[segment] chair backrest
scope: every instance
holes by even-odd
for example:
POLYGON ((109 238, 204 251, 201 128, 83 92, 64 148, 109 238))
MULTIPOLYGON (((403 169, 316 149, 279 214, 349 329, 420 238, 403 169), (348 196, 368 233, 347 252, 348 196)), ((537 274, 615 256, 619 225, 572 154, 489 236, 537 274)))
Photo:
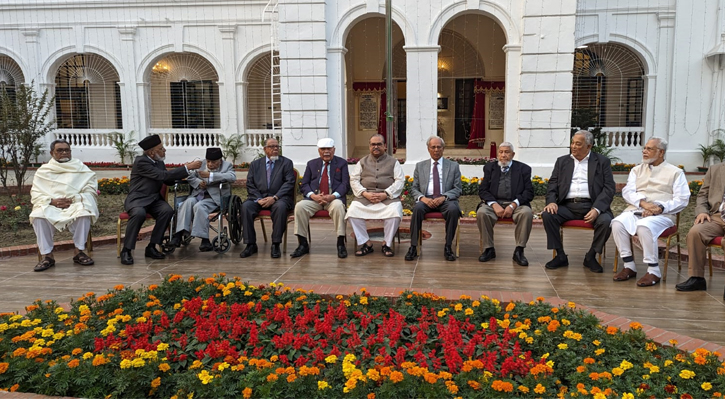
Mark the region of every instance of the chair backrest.
POLYGON ((295 179, 295 181, 293 193, 293 200, 296 204, 298 194, 300 193, 300 184, 301 184, 299 172, 296 168, 293 168, 295 179))
POLYGON ((168 187, 166 184, 162 184, 161 188, 160 193, 162 197, 165 201, 168 201, 168 187))

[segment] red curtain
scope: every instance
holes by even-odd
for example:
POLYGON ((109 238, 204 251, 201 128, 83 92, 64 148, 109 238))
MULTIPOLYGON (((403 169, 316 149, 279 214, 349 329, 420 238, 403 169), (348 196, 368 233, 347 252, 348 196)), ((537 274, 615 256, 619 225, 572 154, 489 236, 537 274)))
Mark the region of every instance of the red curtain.
POLYGON ((471 132, 467 148, 470 149, 483 148, 485 141, 485 92, 492 90, 503 90, 505 87, 505 82, 493 82, 476 79, 474 86, 474 110, 471 123, 471 132))
MULTIPOLYGON (((356 82, 352 84, 354 92, 377 92, 381 94, 379 109, 379 117, 377 133, 383 135, 387 144, 387 134, 386 111, 387 103, 386 82, 356 82)), ((395 138, 395 132, 393 128, 392 136, 394 151, 397 150, 397 144, 395 138)))

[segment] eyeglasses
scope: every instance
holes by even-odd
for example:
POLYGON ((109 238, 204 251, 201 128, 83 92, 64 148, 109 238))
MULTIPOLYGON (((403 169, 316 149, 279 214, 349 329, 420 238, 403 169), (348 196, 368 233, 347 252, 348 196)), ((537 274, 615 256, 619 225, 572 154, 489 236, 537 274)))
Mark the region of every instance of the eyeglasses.
POLYGON ((436 150, 444 149, 443 148, 443 146, 429 146, 429 149, 436 150))
POLYGON ((54 151, 58 153, 71 153, 71 149, 69 148, 56 148, 54 151))
POLYGON ((384 146, 384 143, 378 142, 374 143, 370 143, 370 146, 373 147, 380 147, 384 146))
POLYGON ((269 145, 264 147, 266 147, 267 148, 274 149, 278 149, 281 147, 278 145, 269 145))
POLYGON ((644 147, 643 150, 646 151, 656 151, 661 149, 654 147, 653 147, 644 147))

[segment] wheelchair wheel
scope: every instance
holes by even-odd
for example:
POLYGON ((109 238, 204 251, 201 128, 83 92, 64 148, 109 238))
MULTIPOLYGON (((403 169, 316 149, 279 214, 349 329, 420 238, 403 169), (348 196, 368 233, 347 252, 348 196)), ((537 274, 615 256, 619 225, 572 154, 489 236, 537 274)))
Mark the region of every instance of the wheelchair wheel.
POLYGON ((240 197, 236 195, 233 195, 230 200, 227 215, 227 219, 229 227, 229 235, 234 244, 239 244, 242 240, 242 227, 241 223, 242 219, 242 201, 240 197))
POLYGON ((224 254, 229 250, 231 246, 231 242, 226 234, 224 234, 215 237, 212 241, 213 250, 219 254, 224 254))
POLYGON ((176 248, 174 247, 176 246, 171 245, 170 241, 171 241, 169 236, 165 236, 167 237, 164 237, 160 246, 164 254, 170 254, 174 252, 176 248))
POLYGON ((188 234, 184 234, 181 240, 181 244, 184 246, 188 246, 191 242, 194 237, 187 233, 188 234))

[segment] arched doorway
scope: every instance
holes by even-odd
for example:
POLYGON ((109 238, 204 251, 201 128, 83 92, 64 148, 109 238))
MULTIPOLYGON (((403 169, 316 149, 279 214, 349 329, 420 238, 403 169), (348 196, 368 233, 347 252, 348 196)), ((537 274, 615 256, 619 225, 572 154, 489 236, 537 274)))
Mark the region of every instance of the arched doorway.
POLYGON ((15 96, 15 91, 18 86, 23 84, 25 80, 24 75, 17 62, 14 61, 11 57, 0 55, 0 91, 8 94, 12 100, 15 96))
POLYGON ((438 58, 438 135, 444 138, 449 147, 483 148, 492 141, 499 142, 503 140, 505 61, 503 47, 506 43, 505 33, 496 21, 484 15, 467 13, 459 16, 447 23, 441 31, 438 42, 441 48, 438 58))
POLYGON ((56 121, 58 129, 123 129, 120 87, 118 86, 119 74, 112 64, 104 57, 94 54, 77 54, 71 56, 59 66, 55 78, 56 121))
POLYGON ((392 94, 386 93, 385 77, 386 79, 385 18, 377 15, 358 21, 350 30, 346 38, 345 47, 348 51, 345 56, 345 66, 347 125, 348 157, 358 157, 368 154, 368 138, 376 132, 391 138, 386 128, 384 114, 388 95, 393 97, 394 128, 393 139, 396 148, 400 143, 396 132, 401 129, 401 118, 404 132, 405 114, 401 117, 398 110, 406 108, 405 88, 406 70, 406 59, 403 47, 405 43, 402 31, 397 24, 393 21, 392 37, 393 49, 393 72, 394 90, 392 94))
MULTIPOLYGON (((280 93, 272 93, 272 65, 269 53, 265 53, 256 59, 249 69, 246 79, 248 83, 246 90, 246 115, 245 128, 254 130, 263 129, 272 129, 272 103, 279 104, 275 107, 279 107, 280 99, 280 93)), ((274 56, 279 56, 276 52, 274 56)))

